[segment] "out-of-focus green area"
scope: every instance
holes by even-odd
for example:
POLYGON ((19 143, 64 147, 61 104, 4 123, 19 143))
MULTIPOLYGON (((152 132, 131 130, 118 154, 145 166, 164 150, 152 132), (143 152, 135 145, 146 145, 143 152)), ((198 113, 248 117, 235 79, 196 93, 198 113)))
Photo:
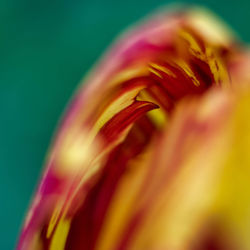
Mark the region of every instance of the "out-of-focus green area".
MULTIPOLYGON (((89 1, 71 0, 0 0, 0 113, 1 117, 0 124, 0 174, 1 178, 0 187, 0 209, 1 223, 0 232, 1 238, 0 249, 13 249, 27 208, 38 179, 50 140, 58 120, 73 91, 82 77, 90 68, 120 31, 152 11, 174 1, 154 0, 145 0, 141 1, 129 0, 124 1, 110 0, 93 0, 89 1)), ((196 3, 208 7, 219 15, 234 28, 244 41, 250 41, 249 23, 250 19, 250 4, 249 0, 234 1, 222 0, 185 1, 186 4, 196 3)))

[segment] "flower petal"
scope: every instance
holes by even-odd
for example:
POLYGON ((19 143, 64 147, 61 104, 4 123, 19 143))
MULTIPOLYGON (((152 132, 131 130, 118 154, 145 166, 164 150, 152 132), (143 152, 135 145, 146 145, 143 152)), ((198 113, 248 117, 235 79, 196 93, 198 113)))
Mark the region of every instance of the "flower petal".
MULTIPOLYGON (((236 102, 227 89, 231 89, 240 78, 238 63, 243 56, 232 35, 202 12, 191 10, 160 14, 130 32, 113 46, 109 52, 85 81, 84 87, 80 87, 67 111, 61 124, 49 154, 45 171, 26 220, 17 249, 48 249, 52 250, 69 249, 143 249, 150 248, 191 249, 194 237, 214 203, 215 191, 213 185, 217 179, 218 172, 224 172, 219 164, 223 158, 218 156, 219 152, 225 156, 229 149, 225 142, 218 140, 218 133, 228 142, 230 137, 228 133, 231 116, 234 112, 232 105, 236 102), (212 158, 202 164, 208 152, 212 158), (210 193, 207 199, 202 198, 206 192, 210 193), (197 214, 192 214, 193 208, 197 214), (224 92, 219 91, 220 87, 224 92)), ((248 60, 242 60, 242 66, 248 60)), ((232 129, 232 134, 237 133, 232 129)), ((242 230, 241 225, 236 225, 242 230)))

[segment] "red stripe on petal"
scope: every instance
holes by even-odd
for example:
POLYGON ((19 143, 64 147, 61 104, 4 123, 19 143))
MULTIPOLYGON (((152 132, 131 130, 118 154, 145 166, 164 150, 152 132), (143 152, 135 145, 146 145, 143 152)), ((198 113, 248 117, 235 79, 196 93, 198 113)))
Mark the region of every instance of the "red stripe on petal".
POLYGON ((120 112, 116 115, 104 125, 100 131, 100 134, 104 137, 107 142, 110 142, 114 140, 130 125, 147 112, 154 109, 158 108, 159 107, 155 104, 149 102, 141 101, 135 101, 135 102, 120 112))

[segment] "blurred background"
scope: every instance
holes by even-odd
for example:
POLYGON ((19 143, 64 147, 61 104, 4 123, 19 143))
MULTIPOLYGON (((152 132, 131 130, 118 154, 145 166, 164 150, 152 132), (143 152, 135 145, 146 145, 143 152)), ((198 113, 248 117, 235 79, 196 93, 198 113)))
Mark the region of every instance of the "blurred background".
MULTIPOLYGON (((74 90, 82 77, 121 31, 139 19, 162 6, 176 2, 164 0, 145 0, 141 1, 131 0, 122 1, 116 0, 28 0, 0 0, 0 118, 0 196, 0 211, 1 221, 0 234, 1 238, 0 249, 14 249, 21 225, 39 177, 48 146, 57 123, 74 90)), ((209 8, 223 18, 239 35, 243 41, 250 42, 249 24, 250 20, 250 0, 231 1, 227 0, 201 0, 199 1, 181 1, 187 4, 198 4, 209 8)))

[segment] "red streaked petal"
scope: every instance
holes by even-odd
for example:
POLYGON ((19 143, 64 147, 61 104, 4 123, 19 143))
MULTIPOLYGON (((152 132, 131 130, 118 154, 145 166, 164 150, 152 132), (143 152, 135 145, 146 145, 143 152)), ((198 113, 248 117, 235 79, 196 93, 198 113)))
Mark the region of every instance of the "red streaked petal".
POLYGON ((158 106, 152 103, 148 102, 139 101, 135 101, 135 102, 120 112, 111 119, 104 125, 100 131, 100 134, 104 137, 107 142, 108 143, 109 143, 118 137, 120 133, 135 121, 141 116, 145 114, 147 112, 153 109, 158 108, 158 106))
MULTIPOLYGON (((214 91, 200 100, 195 99, 182 104, 174 114, 167 131, 161 136, 152 141, 151 149, 145 161, 137 163, 136 168, 131 161, 127 168, 128 174, 124 173, 117 187, 103 226, 96 249, 143 249, 147 247, 151 249, 189 249, 188 242, 197 228, 199 221, 203 219, 204 212, 206 208, 206 199, 202 198, 206 190, 210 190, 213 185, 213 178, 221 171, 213 166, 214 162, 210 158, 211 164, 207 160, 206 164, 201 161, 207 151, 217 155, 216 152, 221 145, 218 139, 218 134, 222 133, 230 118, 230 113, 234 103, 231 94, 214 91), (192 215, 192 209, 196 210, 192 215)), ((214 194, 210 191, 209 195, 214 194)))

